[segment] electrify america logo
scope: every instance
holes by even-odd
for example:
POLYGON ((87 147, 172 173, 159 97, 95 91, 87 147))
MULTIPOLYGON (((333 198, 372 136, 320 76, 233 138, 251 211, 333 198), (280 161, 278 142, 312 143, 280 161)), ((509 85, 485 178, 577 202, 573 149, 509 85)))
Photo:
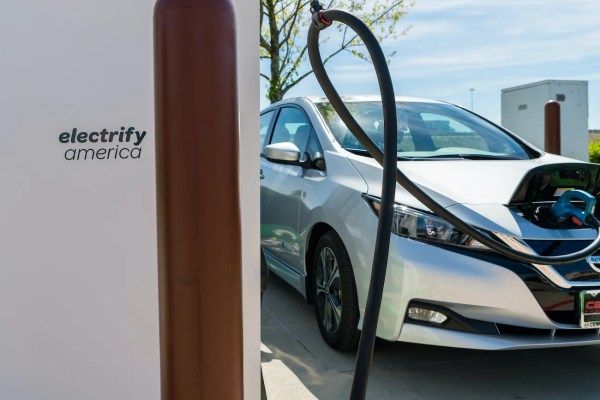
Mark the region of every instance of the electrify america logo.
POLYGON ((105 130, 88 132, 79 130, 75 128, 70 132, 63 132, 58 135, 58 141, 67 146, 64 155, 65 160, 72 161, 97 160, 113 160, 140 159, 142 155, 142 144, 148 132, 138 130, 134 127, 121 127, 120 130, 113 131, 105 130))

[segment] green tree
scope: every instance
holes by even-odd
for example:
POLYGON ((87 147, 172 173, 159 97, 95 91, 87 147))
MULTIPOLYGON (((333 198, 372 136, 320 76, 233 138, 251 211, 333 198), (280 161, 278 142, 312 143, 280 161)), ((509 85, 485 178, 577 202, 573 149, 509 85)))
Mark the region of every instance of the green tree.
MULTIPOLYGON (((307 49, 304 35, 310 21, 309 0, 260 0, 260 58, 269 64, 268 73, 261 73, 261 77, 268 82, 267 98, 272 102, 280 101, 290 89, 312 74, 312 70, 307 62, 307 49)), ((398 33, 397 24, 413 4, 413 0, 328 0, 323 2, 325 7, 343 9, 357 15, 373 30, 380 41, 406 34, 406 29, 398 33)), ((349 52, 362 59, 368 60, 368 55, 363 52, 362 42, 350 29, 340 24, 336 24, 336 28, 331 27, 328 31, 334 31, 329 36, 322 34, 322 42, 329 42, 326 47, 331 51, 323 57, 325 64, 341 52, 349 52)), ((393 57, 395 53, 390 53, 387 58, 393 57)))

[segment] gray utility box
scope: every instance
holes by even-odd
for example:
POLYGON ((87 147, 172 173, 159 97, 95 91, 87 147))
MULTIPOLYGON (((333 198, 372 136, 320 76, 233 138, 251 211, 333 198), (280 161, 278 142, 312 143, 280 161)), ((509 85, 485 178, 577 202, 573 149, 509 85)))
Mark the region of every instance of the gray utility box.
POLYGON ((502 125, 538 148, 544 149, 545 141, 545 131, 544 120, 545 104, 551 100, 558 101, 561 107, 561 155, 584 161, 589 161, 589 154, 588 119, 589 115, 588 104, 588 82, 571 80, 547 80, 509 88, 502 90, 502 125))

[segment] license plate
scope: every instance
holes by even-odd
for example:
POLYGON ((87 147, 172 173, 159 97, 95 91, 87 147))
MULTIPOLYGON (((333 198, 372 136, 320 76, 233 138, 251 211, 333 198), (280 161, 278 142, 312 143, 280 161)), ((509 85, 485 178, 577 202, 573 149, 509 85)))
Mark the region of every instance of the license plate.
POLYGON ((592 290, 580 292, 580 305, 581 315, 580 324, 581 328, 600 328, 600 290, 592 290))

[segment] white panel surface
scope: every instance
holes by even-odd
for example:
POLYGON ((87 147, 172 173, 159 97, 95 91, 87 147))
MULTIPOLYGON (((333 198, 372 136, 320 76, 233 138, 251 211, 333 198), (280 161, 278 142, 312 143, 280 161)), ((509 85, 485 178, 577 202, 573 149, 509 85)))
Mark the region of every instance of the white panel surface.
POLYGON ((147 400, 159 398, 159 372, 155 212, 152 35, 152 5, 143 0, 119 1, 115 0, 2 1, 0 17, 0 180, 3 190, 0 199, 0 399, 33 399, 134 399, 147 400), (65 160, 66 150, 135 147, 121 143, 72 144, 59 142, 59 133, 76 128, 80 131, 120 130, 121 126, 148 132, 141 146, 141 159, 65 160))
POLYGON ((244 355, 244 369, 245 399, 252 400, 260 398, 260 287, 259 237, 260 215, 259 190, 259 146, 258 137, 259 93, 259 69, 258 54, 259 42, 258 18, 259 11, 258 2, 246 0, 235 0, 237 22, 238 50, 238 79, 240 110, 240 194, 241 198, 243 271, 244 355))

